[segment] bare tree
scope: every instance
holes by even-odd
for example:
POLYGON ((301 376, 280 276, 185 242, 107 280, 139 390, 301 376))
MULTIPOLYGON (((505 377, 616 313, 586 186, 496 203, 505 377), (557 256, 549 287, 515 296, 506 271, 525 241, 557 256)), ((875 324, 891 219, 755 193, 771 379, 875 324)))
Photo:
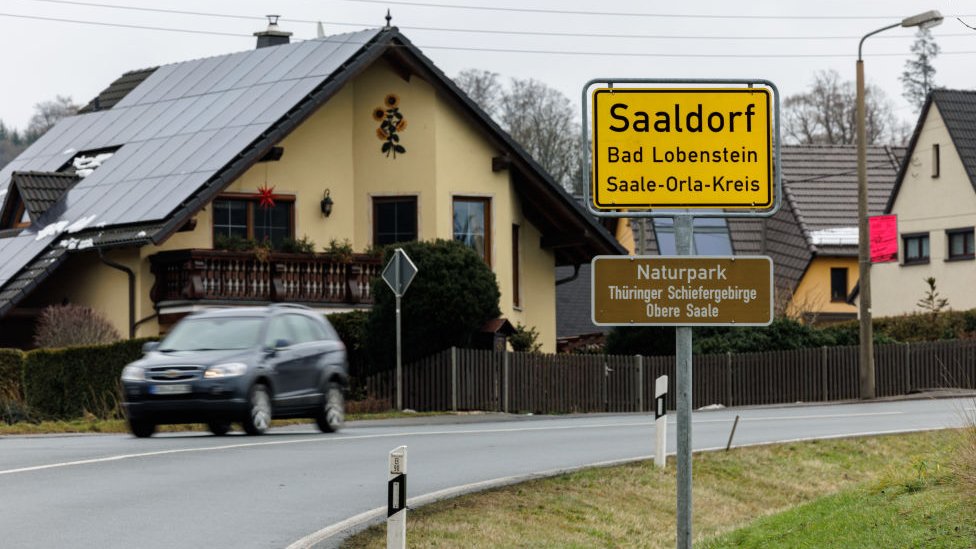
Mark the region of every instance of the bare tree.
MULTIPOLYGON (((856 137, 856 90, 853 81, 843 81, 836 70, 818 72, 808 91, 788 97, 784 101, 783 125, 785 139, 789 142, 799 144, 854 144, 856 137)), ((902 142, 907 136, 905 125, 899 123, 894 114, 890 101, 881 88, 868 84, 865 88, 865 100, 866 140, 868 144, 902 142)))
POLYGON ((918 109, 922 107, 930 91, 937 86, 934 79, 936 70, 932 63, 941 51, 940 46, 935 41, 929 29, 920 27, 917 32, 911 50, 915 57, 906 61, 904 70, 900 78, 904 87, 903 96, 918 109))
POLYGON ((581 181, 579 139, 581 130, 577 114, 568 98, 559 91, 535 79, 511 79, 507 88, 501 85, 496 73, 469 68, 454 79, 458 86, 481 106, 489 114, 495 117, 502 128, 506 131, 559 183, 569 192, 580 192, 581 181))
POLYGON ((454 79, 455 83, 488 114, 493 117, 497 116, 499 104, 504 91, 499 79, 499 75, 493 72, 479 69, 464 69, 454 79))
POLYGON ((63 118, 76 114, 80 107, 69 97, 57 95, 55 99, 35 104, 34 108, 35 112, 29 122, 28 127, 25 133, 28 141, 32 143, 63 118))

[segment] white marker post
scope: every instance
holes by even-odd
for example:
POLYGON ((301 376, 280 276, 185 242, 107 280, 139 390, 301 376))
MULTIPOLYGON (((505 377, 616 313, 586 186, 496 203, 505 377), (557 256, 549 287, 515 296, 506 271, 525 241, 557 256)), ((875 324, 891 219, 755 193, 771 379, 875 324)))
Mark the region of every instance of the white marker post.
POLYGON ((407 446, 400 446, 389 453, 388 508, 387 531, 387 549, 406 549, 406 483, 407 461, 407 446))
POLYGON ((668 375, 657 377, 655 388, 655 419, 656 433, 655 456, 655 465, 660 468, 666 468, 667 417, 666 412, 666 397, 668 385, 668 375))

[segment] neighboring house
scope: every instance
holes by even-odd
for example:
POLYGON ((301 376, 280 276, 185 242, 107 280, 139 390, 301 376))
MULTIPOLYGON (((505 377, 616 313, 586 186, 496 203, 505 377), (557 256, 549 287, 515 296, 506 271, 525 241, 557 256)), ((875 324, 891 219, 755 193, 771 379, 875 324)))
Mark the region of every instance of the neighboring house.
POLYGON ((871 273, 872 293, 872 311, 875 318, 921 311, 917 304, 928 291, 927 278, 934 278, 939 296, 949 299, 948 306, 957 310, 976 308, 976 294, 973 283, 976 272, 976 249, 974 245, 974 227, 976 223, 976 91, 936 90, 929 94, 909 144, 908 157, 898 174, 895 186, 884 213, 897 215, 898 257, 896 262, 873 264, 871 273))
POLYGON ((594 221, 550 176, 394 27, 369 30, 289 44, 288 34, 273 28, 258 34, 258 49, 126 73, 76 115, 63 120, 0 172, 0 346, 28 346, 36 317, 44 306, 69 302, 89 305, 105 314, 123 335, 155 337, 186 313, 205 306, 291 301, 309 304, 327 312, 371 305, 370 282, 381 270, 377 256, 363 253, 379 245, 411 240, 456 239, 474 247, 495 273, 501 292, 500 308, 505 319, 538 329, 544 350, 553 351, 556 339, 554 267, 585 264, 595 255, 625 253, 612 235, 594 221), (262 253, 215 250, 215 244, 228 246, 249 238, 281 245, 308 238, 319 252, 331 246, 333 254, 262 253))
MULTIPOLYGON (((781 210, 769 218, 699 218, 695 220, 694 253, 702 255, 766 255, 773 259, 777 314, 784 314, 810 322, 826 322, 856 318, 857 309, 845 300, 857 282, 857 168, 856 147, 852 145, 793 145, 782 147, 783 195, 781 210)), ((559 338, 569 343, 577 336, 606 332, 606 328, 593 325, 590 319, 589 271, 581 271, 580 281, 559 288, 559 338)), ((905 151, 903 147, 869 146, 867 150, 869 209, 872 215, 881 213, 892 188, 905 151)), ((633 237, 643 255, 675 255, 673 221, 670 217, 633 220, 633 237)))

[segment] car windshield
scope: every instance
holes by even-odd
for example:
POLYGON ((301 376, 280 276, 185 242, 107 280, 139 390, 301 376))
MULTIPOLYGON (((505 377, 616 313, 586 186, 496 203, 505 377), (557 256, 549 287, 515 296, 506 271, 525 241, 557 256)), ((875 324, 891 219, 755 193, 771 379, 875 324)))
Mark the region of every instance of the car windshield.
POLYGON ((158 350, 162 352, 216 350, 233 350, 246 349, 257 345, 263 318, 259 317, 218 317, 214 318, 188 318, 177 324, 161 343, 158 350))

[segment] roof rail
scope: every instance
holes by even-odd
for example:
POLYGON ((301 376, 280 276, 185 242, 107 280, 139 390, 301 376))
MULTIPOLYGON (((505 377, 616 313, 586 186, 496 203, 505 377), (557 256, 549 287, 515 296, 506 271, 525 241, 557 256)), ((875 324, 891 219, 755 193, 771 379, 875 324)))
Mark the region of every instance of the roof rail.
POLYGON ((307 310, 311 310, 311 308, 307 306, 299 304, 291 303, 274 303, 269 305, 269 308, 294 308, 307 310))

